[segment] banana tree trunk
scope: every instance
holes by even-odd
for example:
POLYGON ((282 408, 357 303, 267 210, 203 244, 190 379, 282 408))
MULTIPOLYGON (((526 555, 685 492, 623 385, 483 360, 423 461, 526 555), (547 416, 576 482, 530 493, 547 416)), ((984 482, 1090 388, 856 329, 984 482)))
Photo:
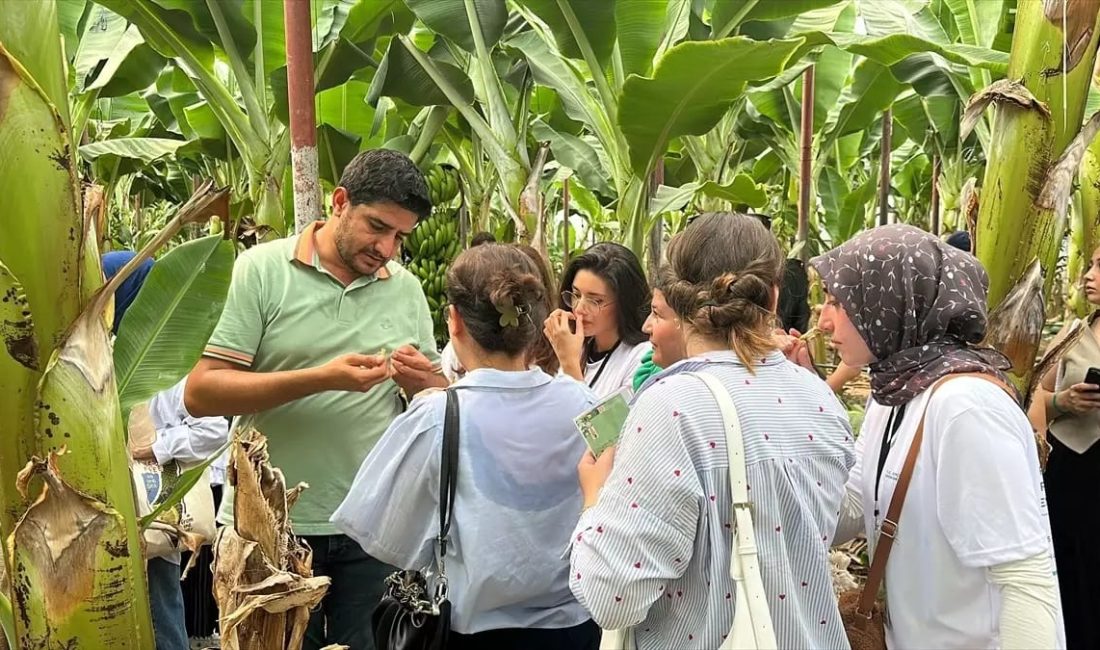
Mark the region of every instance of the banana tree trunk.
POLYGON ((63 62, 55 1, 0 0, 0 88, 4 88, 0 111, 0 178, 7 186, 0 193, 0 295, 0 339, 0 506, 0 525, 10 577, 15 648, 150 648, 154 645, 140 537, 108 333, 99 301, 91 298, 103 283, 94 225, 83 222, 80 185, 72 150, 63 62))
POLYGON ((1079 174, 1079 190, 1071 214, 1067 269, 1067 306, 1071 313, 1078 317, 1084 317, 1088 312, 1090 307, 1083 293, 1082 278, 1088 267, 1093 252, 1100 243, 1100 140, 1096 140, 1086 149, 1079 174))
POLYGON ((990 275, 989 306, 998 306, 1035 258, 1039 260, 1047 277, 1045 288, 1049 291, 1065 224, 1058 223, 1053 210, 1036 208, 1036 202, 1049 168, 1080 130, 1097 48, 1100 3, 1053 0, 1019 0, 1007 78, 1010 83, 997 89, 992 86, 983 93, 986 102, 994 102, 990 154, 982 185, 976 237, 977 255, 990 275))

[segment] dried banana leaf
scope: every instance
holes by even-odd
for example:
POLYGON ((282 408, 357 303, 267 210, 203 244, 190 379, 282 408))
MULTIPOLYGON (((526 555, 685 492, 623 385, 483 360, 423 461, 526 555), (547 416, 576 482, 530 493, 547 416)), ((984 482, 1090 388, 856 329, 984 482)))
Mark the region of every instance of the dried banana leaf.
POLYGON ((314 577, 311 569, 312 553, 293 536, 288 512, 304 485, 287 490, 282 472, 270 466, 265 438, 258 431, 248 430, 233 444, 232 461, 227 474, 235 488, 234 505, 235 524, 221 529, 214 547, 214 595, 219 608, 223 649, 230 650, 301 650, 310 610, 319 604, 330 584, 329 577, 314 577))
POLYGON ((995 310, 990 315, 985 344, 1000 351, 1008 357, 1012 364, 1011 373, 1026 383, 1032 375, 1045 321, 1045 308, 1043 294, 1044 279, 1039 261, 1035 260, 1030 267, 995 310))

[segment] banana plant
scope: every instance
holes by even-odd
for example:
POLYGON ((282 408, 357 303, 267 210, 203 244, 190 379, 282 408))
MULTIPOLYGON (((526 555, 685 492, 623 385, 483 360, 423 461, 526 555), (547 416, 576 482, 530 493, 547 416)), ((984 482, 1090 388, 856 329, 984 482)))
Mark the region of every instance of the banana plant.
MULTIPOLYGON (((287 216, 284 188, 288 180, 289 131, 287 127, 285 54, 282 4, 263 0, 197 0, 189 3, 176 0, 95 0, 128 22, 125 34, 136 28, 145 47, 169 62, 201 100, 189 105, 158 92, 149 99, 158 103, 161 115, 174 116, 184 110, 193 113, 200 127, 222 129, 240 167, 254 221, 276 234, 285 233, 287 216)), ((314 30, 316 90, 320 94, 348 83, 353 75, 378 64, 373 55, 375 37, 406 18, 401 5, 393 0, 325 0, 319 4, 314 30)), ((320 112, 319 146, 328 157, 320 167, 332 177, 331 169, 350 158, 367 139, 365 132, 353 133, 329 123, 339 120, 346 125, 346 112, 320 112)), ((189 115, 176 123, 181 130, 193 124, 189 115)), ((179 94, 181 85, 177 78, 171 92, 179 94)), ((338 105, 330 96, 327 106, 338 105)))
POLYGON ((1052 163, 1080 133, 1100 36, 1100 6, 1095 3, 1045 3, 1034 0, 1020 0, 1017 9, 1008 80, 985 89, 967 108, 968 118, 993 103, 993 127, 978 216, 977 254, 990 275, 989 302, 996 307, 1034 260, 1038 259, 1048 278, 1044 286, 1048 294, 1065 224, 1051 206, 1041 207, 1038 203, 1043 182, 1052 163))

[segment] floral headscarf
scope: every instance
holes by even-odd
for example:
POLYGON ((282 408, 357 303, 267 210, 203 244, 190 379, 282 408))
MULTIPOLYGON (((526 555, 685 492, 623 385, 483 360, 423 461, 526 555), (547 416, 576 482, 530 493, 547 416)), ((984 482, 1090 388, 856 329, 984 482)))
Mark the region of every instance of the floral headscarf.
POLYGON ((872 393, 877 402, 891 407, 907 403, 945 375, 978 371, 1007 380, 1003 372, 1012 364, 995 349, 974 346, 984 338, 987 324, 986 302, 988 275, 974 256, 951 247, 934 236, 910 225, 889 225, 869 230, 830 252, 811 260, 811 265, 820 273, 826 290, 837 299, 877 360, 870 367, 872 393))

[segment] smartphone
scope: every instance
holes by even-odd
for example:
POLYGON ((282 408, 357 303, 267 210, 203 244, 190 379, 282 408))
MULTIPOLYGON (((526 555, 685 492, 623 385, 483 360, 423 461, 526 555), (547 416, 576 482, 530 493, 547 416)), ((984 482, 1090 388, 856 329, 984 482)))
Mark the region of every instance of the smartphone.
POLYGON ((1100 368, 1094 367, 1090 367, 1086 374, 1084 383, 1096 386, 1100 386, 1100 368))

